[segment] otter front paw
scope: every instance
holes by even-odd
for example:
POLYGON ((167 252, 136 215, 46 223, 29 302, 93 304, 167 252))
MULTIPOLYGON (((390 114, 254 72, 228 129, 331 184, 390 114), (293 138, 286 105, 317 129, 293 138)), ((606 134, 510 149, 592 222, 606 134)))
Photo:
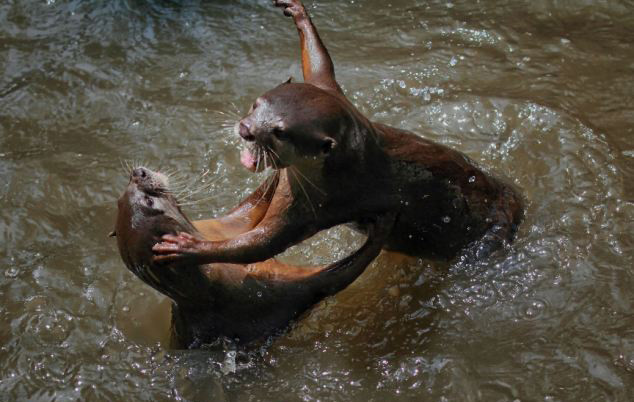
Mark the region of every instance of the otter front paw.
POLYGON ((306 16, 306 12, 304 7, 300 0, 273 0, 273 4, 277 7, 280 7, 284 9, 283 11, 284 15, 288 16, 292 16, 296 21, 306 16))
POLYGON ((187 233, 180 232, 177 236, 173 235, 164 235, 161 242, 154 245, 152 249, 154 256, 153 261, 158 264, 179 263, 199 264, 203 263, 204 241, 197 238, 187 233))

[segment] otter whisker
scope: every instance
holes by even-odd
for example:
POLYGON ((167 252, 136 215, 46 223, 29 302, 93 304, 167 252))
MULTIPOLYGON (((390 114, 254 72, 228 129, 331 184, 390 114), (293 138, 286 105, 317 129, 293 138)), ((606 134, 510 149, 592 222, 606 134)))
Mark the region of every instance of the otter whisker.
MULTIPOLYGON (((257 206, 266 196, 271 188, 271 187, 275 181, 275 174, 268 177, 267 178, 268 183, 265 190, 264 191, 256 203, 257 206)), ((267 147, 260 146, 259 148, 264 155, 265 170, 266 169, 268 169, 267 152, 267 147)))
POLYGON ((188 206, 195 205, 208 200, 218 197, 218 194, 215 194, 198 200, 196 200, 185 202, 178 202, 179 206, 188 206))
POLYGON ((163 171, 161 172, 171 178, 172 177, 173 177, 177 174, 182 174, 179 172, 174 168, 170 168, 163 171))
POLYGON ((234 102, 230 102, 230 105, 235 109, 232 112, 236 114, 239 117, 241 113, 240 108, 238 108, 236 104, 234 102))
MULTIPOLYGON (((191 195, 195 194, 199 192, 207 189, 217 182, 220 178, 224 177, 224 175, 220 175, 215 177, 208 182, 197 188, 191 195)), ((200 177, 202 178, 198 178, 189 183, 187 187, 188 188, 196 183, 196 181, 202 181, 203 176, 200 177)))
POLYGON ((315 217, 317 217, 316 211, 313 204, 311 200, 301 181, 297 175, 295 174, 293 169, 287 169, 287 171, 291 173, 299 185, 307 200, 315 217))
POLYGON ((177 195, 176 196, 180 198, 182 200, 188 200, 195 196, 196 196, 209 190, 214 183, 209 183, 208 185, 198 188, 187 194, 183 195, 182 196, 182 192, 177 195))
POLYGON ((190 180, 185 177, 180 176, 178 177, 169 177, 170 179, 170 188, 172 188, 172 190, 177 190, 179 191, 184 189, 192 185, 192 180, 190 180))
POLYGON ((271 154, 270 153, 268 153, 272 151, 270 147, 266 147, 263 152, 264 152, 264 165, 266 165, 267 170, 269 166, 269 162, 271 163, 271 167, 274 169, 277 167, 274 165, 273 158, 271 158, 271 154))
MULTIPOLYGON (((208 190, 214 185, 221 179, 225 177, 225 175, 218 175, 215 177, 207 183, 181 198, 184 200, 186 200, 200 193, 208 190)), ((184 192, 180 192, 180 193, 176 195, 176 197, 180 197, 183 193, 184 192)))
POLYGON ((196 182, 201 181, 210 173, 210 169, 205 169, 196 177, 190 180, 188 180, 181 172, 177 173, 179 177, 174 176, 176 184, 172 184, 170 187, 177 189, 179 193, 193 186, 196 182))
POLYGON ((120 166, 124 173, 125 174, 129 175, 130 174, 130 170, 125 168, 127 167, 124 165, 124 161, 120 158, 119 159, 120 166))
POLYGON ((268 176, 266 180, 267 182, 266 188, 261 195, 255 205, 259 205, 259 204, 266 196, 271 188, 271 187, 275 181, 275 174, 268 176))
POLYGON ((225 111, 218 110, 214 110, 213 113, 219 114, 223 116, 232 117, 240 117, 239 112, 240 111, 224 110, 225 111))
POLYGON ((310 180, 309 181, 308 177, 303 174, 298 168, 292 166, 289 168, 292 168, 295 172, 301 176, 311 185, 318 191, 323 195, 326 195, 326 192, 319 187, 310 180))
POLYGON ((261 150, 259 146, 256 146, 255 151, 256 149, 256 156, 255 154, 256 160, 256 167, 255 171, 258 172, 259 172, 260 160, 260 152, 261 150))
POLYGON ((179 177, 170 177, 171 181, 170 182, 170 187, 173 188, 185 188, 191 185, 195 180, 196 179, 192 180, 182 176, 177 176, 179 177))
POLYGON ((270 147, 267 146, 266 149, 274 155, 279 159, 279 155, 270 147))
POLYGON ((271 148, 267 146, 265 149, 266 156, 271 165, 274 169, 277 169, 278 167, 275 161, 275 157, 274 159, 271 155, 271 153, 277 155, 271 148))

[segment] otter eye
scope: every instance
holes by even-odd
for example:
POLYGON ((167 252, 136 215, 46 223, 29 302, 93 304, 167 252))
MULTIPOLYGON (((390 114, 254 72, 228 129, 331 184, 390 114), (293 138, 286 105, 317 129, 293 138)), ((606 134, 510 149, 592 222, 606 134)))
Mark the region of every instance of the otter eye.
POLYGON ((278 139, 282 139, 282 138, 284 135, 284 130, 280 127, 274 127, 272 131, 274 136, 278 138, 278 139))
POLYGON ((251 111, 254 111, 262 102, 260 98, 259 98, 257 99, 256 99, 254 103, 253 103, 251 107, 251 111))
POLYGON ((326 138, 322 144, 322 153, 326 155, 330 153, 332 149, 336 146, 336 141, 333 139, 329 137, 327 138, 326 138))

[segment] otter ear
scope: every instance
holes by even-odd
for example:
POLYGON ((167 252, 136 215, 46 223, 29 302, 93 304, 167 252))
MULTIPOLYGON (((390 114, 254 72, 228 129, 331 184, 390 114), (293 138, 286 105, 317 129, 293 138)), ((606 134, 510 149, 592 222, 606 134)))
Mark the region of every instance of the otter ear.
POLYGON ((284 80, 283 84, 288 84, 292 82, 293 78, 292 76, 288 76, 290 77, 285 81, 284 80))
POLYGON ((111 231, 113 232, 110 232, 108 236, 111 237, 116 237, 116 231, 111 231))
POLYGON ((337 145, 337 143, 333 138, 329 137, 325 137, 322 142, 322 153, 326 155, 330 153, 337 145))

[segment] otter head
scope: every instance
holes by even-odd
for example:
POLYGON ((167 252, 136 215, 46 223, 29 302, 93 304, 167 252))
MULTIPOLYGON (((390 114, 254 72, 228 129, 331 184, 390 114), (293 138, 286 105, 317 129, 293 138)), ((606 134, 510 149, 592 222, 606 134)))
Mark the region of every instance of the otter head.
POLYGON ((128 266, 148 265, 152 259, 151 247, 157 243, 163 234, 174 233, 181 231, 190 232, 194 230, 192 225, 182 212, 176 200, 169 190, 169 180, 165 175, 143 167, 137 167, 132 170, 127 188, 118 200, 118 211, 116 225, 114 234, 117 238, 118 246, 122 257, 128 266))
POLYGON ((298 166, 307 161, 323 161, 335 152, 345 129, 341 123, 348 120, 348 114, 340 99, 333 95, 312 85, 287 82, 266 93, 257 99, 246 116, 237 124, 236 129, 247 145, 241 156, 241 162, 251 171, 260 171, 267 167, 280 168, 291 166, 298 166))

